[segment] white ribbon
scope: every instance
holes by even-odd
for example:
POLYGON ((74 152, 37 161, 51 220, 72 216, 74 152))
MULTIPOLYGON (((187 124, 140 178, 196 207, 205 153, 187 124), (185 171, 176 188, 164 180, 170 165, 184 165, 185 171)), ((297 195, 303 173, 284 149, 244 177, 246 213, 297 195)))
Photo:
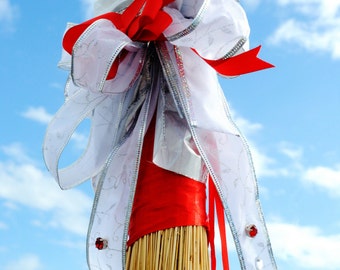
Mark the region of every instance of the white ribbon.
MULTIPOLYGON (((72 58, 72 79, 68 81, 65 91, 68 95, 67 100, 54 117, 48 126, 44 141, 43 152, 46 166, 61 187, 67 189, 79 184, 99 173, 112 149, 119 120, 117 109, 121 105, 117 96, 127 91, 138 79, 144 60, 144 45, 130 40, 126 35, 121 32, 108 20, 98 20, 82 34, 74 46, 72 58), (82 157, 66 168, 58 169, 59 160, 72 135, 81 122, 88 116, 91 120, 91 135, 86 149, 82 157), (111 80, 106 80, 107 75, 113 63, 123 49, 129 50, 128 54, 120 64, 115 78, 111 80)), ((67 65, 64 61, 63 65, 67 65)))
MULTIPOLYGON (((95 176, 103 166, 114 142, 114 131, 119 121, 115 112, 120 104, 111 104, 118 99, 110 99, 110 95, 119 95, 127 91, 136 81, 140 73, 144 59, 145 44, 134 42, 126 35, 117 29, 110 20, 99 19, 87 28, 74 45, 72 54, 71 75, 72 80, 68 84, 66 91, 69 95, 65 103, 57 113, 47 129, 43 150, 46 165, 62 188, 69 188, 87 179, 95 176), (77 126, 87 117, 91 115, 91 136, 86 150, 82 157, 69 167, 59 170, 58 166, 60 157, 77 126), (111 80, 106 80, 107 76, 114 61, 119 61, 119 55, 123 49, 128 50, 128 54, 119 65, 116 76, 111 80)), ((173 45, 190 48, 194 48, 205 56, 212 56, 207 52, 214 52, 214 57, 219 56, 221 52, 225 54, 238 40, 249 34, 249 28, 243 9, 233 0, 216 1, 208 6, 209 1, 202 0, 196 3, 186 1, 173 3, 163 9, 172 17, 173 22, 164 33, 173 45), (223 16, 214 16, 220 10, 224 10, 223 16), (193 20, 184 18, 189 16, 194 16, 193 20), (227 19, 227 28, 225 27, 227 19)), ((214 123, 200 122, 208 128, 214 128, 214 123)), ((64 60, 62 66, 69 66, 64 60)), ((191 53, 193 57, 199 57, 191 53)), ((207 112, 211 111, 211 107, 207 112)))

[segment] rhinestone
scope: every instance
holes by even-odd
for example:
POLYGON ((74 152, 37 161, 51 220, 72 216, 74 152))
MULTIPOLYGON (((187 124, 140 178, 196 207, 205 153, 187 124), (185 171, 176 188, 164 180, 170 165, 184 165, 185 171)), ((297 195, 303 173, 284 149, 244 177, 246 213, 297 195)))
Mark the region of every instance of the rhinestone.
POLYGON ((253 224, 246 226, 246 232, 249 237, 253 238, 257 235, 258 231, 257 227, 253 224))
POLYGON ((107 248, 108 244, 108 241, 100 237, 99 236, 96 240, 95 245, 98 250, 102 250, 107 248))

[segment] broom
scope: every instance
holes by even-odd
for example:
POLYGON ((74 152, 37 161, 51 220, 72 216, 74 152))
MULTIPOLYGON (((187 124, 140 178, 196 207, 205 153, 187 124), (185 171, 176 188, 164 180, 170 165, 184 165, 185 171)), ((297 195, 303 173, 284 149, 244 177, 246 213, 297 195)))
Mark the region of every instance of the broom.
POLYGON ((210 268, 208 249, 208 244, 206 228, 203 226, 181 226, 158 231, 144 236, 137 240, 133 245, 128 247, 126 261, 126 270, 175 270, 179 269, 192 270, 209 270, 210 268))

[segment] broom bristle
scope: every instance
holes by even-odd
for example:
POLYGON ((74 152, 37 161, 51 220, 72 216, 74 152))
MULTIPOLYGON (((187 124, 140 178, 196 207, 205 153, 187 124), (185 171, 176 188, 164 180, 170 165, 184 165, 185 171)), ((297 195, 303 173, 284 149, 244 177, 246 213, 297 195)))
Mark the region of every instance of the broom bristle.
POLYGON ((128 247, 126 259, 126 270, 175 270, 179 269, 192 270, 209 270, 210 266, 208 248, 208 244, 206 228, 202 226, 187 226, 183 227, 176 227, 151 233, 142 237, 128 247))

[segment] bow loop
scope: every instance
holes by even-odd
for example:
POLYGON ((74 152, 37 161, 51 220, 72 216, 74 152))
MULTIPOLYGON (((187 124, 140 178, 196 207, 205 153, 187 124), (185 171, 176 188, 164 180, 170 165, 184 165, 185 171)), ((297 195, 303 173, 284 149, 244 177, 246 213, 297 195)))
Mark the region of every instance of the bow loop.
MULTIPOLYGON (((170 25, 172 21, 171 17, 161 9, 173 0, 156 1, 156 3, 144 0, 136 0, 121 14, 113 12, 106 13, 84 22, 69 29, 66 33, 63 40, 63 46, 66 51, 73 56, 73 59, 82 55, 82 64, 89 65, 93 65, 92 73, 83 73, 81 64, 76 67, 75 60, 73 66, 73 74, 79 73, 83 79, 85 76, 92 77, 92 74, 98 74, 98 80, 96 80, 95 85, 91 84, 92 89, 97 88, 100 92, 106 79, 110 80, 114 78, 118 71, 118 65, 122 62, 128 53, 123 50, 126 45, 133 43, 132 41, 146 42, 163 39, 162 32, 170 25), (105 56, 109 61, 110 69, 103 71, 96 58, 100 59, 105 56), (111 28, 101 32, 97 26, 98 21, 104 21, 111 22, 111 28), (93 27, 100 34, 98 39, 89 40, 89 34, 95 34, 93 27), (97 51, 97 55, 89 53, 88 46, 97 51), (111 51, 111 55, 109 51, 105 52, 104 56, 99 49, 102 47, 111 51), (102 33, 109 35, 102 39, 102 33), (122 43, 115 42, 117 37, 122 43), (79 50, 81 46, 87 51, 85 51, 79 50), (105 78, 99 75, 100 71, 105 78), (90 40, 93 43, 85 43, 90 40), (76 55, 80 51, 81 53, 76 55)), ((89 87, 89 85, 79 83, 79 79, 76 77, 75 84, 85 87, 89 87)), ((106 24, 103 22, 98 25, 106 24)))
MULTIPOLYGON (((72 68, 71 73, 73 81, 76 85, 92 92, 105 92, 105 85, 108 75, 112 76, 112 67, 114 67, 114 78, 119 72, 119 64, 123 63, 128 53, 123 51, 127 45, 133 46, 130 38, 120 31, 116 29, 110 20, 100 19, 92 24, 77 41, 73 47, 72 58, 72 68), (117 66, 113 64, 117 62, 117 66)), ((134 56, 136 53, 132 53, 129 59, 134 56)), ((135 44, 134 46, 138 47, 141 45, 135 44)), ((124 74, 120 75, 124 77, 124 74)))
POLYGON ((144 0, 137 0, 132 3, 121 15, 121 20, 125 22, 125 26, 120 30, 124 32, 133 40, 138 41, 143 41, 147 42, 156 40, 160 38, 164 30, 171 24, 172 20, 170 16, 165 12, 161 10, 167 3, 173 1, 157 1, 153 2, 144 0))
POLYGON ((162 35, 163 32, 172 21, 170 16, 166 12, 158 11, 157 14, 152 14, 156 16, 141 16, 136 18, 131 24, 128 30, 127 35, 133 40, 143 41, 146 42, 153 41, 161 39, 164 39, 162 35))

